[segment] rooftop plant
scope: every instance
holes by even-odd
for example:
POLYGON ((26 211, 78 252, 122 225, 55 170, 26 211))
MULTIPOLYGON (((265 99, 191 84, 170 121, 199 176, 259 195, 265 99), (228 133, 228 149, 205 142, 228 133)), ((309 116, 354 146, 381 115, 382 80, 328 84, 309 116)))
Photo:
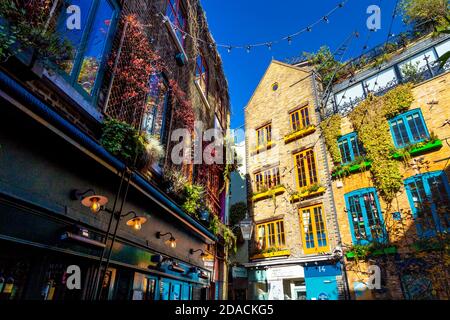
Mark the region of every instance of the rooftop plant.
POLYGON ((417 29, 426 29, 430 26, 439 26, 445 24, 445 18, 449 12, 449 6, 447 0, 401 0, 400 7, 403 12, 404 21, 409 24, 413 24, 417 29))

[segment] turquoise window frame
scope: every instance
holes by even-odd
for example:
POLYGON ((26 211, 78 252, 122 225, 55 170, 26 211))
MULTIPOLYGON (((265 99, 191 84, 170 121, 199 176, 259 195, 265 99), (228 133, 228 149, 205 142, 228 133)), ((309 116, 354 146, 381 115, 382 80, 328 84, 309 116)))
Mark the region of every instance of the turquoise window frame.
MULTIPOLYGON (((114 11, 103 52, 102 58, 91 95, 76 82, 80 73, 86 47, 88 44, 89 37, 101 0, 89 0, 93 2, 90 9, 86 23, 86 27, 83 32, 79 46, 83 50, 77 50, 75 56, 71 74, 67 73, 59 67, 55 65, 54 67, 63 78, 79 93, 88 101, 92 104, 96 106, 107 63, 107 58, 111 52, 113 39, 117 29, 120 12, 120 8, 116 0, 106 0, 112 7, 114 11)), ((63 9, 60 13, 57 30, 61 30, 65 25, 66 21, 65 6, 63 6, 63 9)))
POLYGON ((353 191, 344 195, 345 199, 346 206, 352 238, 353 244, 366 245, 370 244, 374 242, 383 243, 387 241, 387 236, 385 228, 384 221, 376 188, 365 188, 353 191), (372 234, 370 230, 368 217, 367 214, 367 208, 365 207, 363 195, 369 193, 373 193, 376 207, 378 213, 383 235, 382 237, 374 239, 372 238, 372 234), (358 198, 359 204, 363 218, 365 234, 367 235, 367 239, 357 239, 354 228, 353 219, 352 213, 350 208, 350 198, 357 196, 358 198))
MULTIPOLYGON (((411 210, 413 214, 414 219, 418 219, 418 211, 415 206, 410 184, 421 181, 423 185, 425 193, 427 197, 431 197, 432 193, 428 180, 430 178, 438 177, 442 179, 445 190, 446 190, 447 196, 450 200, 450 185, 446 173, 443 171, 433 171, 435 172, 430 172, 413 176, 404 180, 405 189, 406 189, 411 210)), ((437 231, 442 232, 448 232, 450 228, 445 228, 442 224, 437 212, 436 204, 432 200, 431 207, 431 216, 435 229, 423 231, 421 223, 416 223, 416 227, 418 236, 423 238, 432 237, 436 235, 437 231)), ((447 213, 447 221, 450 217, 448 217, 449 213, 447 213)), ((420 199, 421 204, 423 199, 420 199)))
POLYGON ((356 132, 352 132, 343 136, 338 139, 338 145, 339 151, 341 154, 341 160, 342 158, 341 164, 345 164, 349 163, 353 161, 358 157, 364 156, 365 154, 364 150, 360 144, 357 133, 356 132), (350 153, 350 160, 348 161, 344 161, 344 156, 341 151, 341 146, 342 144, 346 144, 349 149, 350 153), (358 150, 354 150, 354 149, 351 142, 352 137, 356 140, 356 149, 358 150), (361 151, 360 149, 361 146, 361 151))
POLYGON ((405 148, 409 145, 421 142, 427 139, 430 135, 421 110, 422 109, 418 108, 406 112, 399 115, 389 120, 390 129, 391 133, 392 139, 396 148, 399 149, 405 148), (416 140, 414 138, 407 120, 407 116, 413 115, 418 114, 424 128, 426 135, 426 137, 416 140), (393 127, 393 123, 397 122, 402 119, 404 125, 406 129, 406 133, 410 141, 406 144, 400 145, 396 139, 393 127))
POLYGON ((148 95, 150 95, 150 82, 152 76, 157 76, 160 82, 161 82, 168 88, 163 98, 164 99, 163 103, 162 118, 162 122, 161 127, 159 133, 155 131, 155 123, 156 116, 158 112, 156 107, 160 101, 159 102, 159 97, 155 105, 152 106, 152 113, 153 119, 152 126, 150 134, 160 134, 160 142, 164 144, 165 142, 166 122, 167 118, 167 114, 169 106, 170 97, 169 88, 169 83, 167 77, 163 73, 150 75, 149 80, 149 91, 148 95))

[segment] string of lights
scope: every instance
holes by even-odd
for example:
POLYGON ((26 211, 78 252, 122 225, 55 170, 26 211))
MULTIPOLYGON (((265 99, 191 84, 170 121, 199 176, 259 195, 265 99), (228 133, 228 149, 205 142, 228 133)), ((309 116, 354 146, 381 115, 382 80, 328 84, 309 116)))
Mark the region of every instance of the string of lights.
POLYGON ((176 31, 181 33, 183 38, 185 39, 188 37, 194 41, 202 43, 207 45, 211 47, 214 46, 226 49, 230 54, 233 49, 244 49, 250 54, 251 49, 257 47, 267 47, 270 51, 274 45, 284 42, 291 44, 296 37, 298 37, 304 33, 312 32, 314 27, 321 23, 329 23, 331 18, 339 9, 343 8, 349 0, 343 0, 331 10, 311 24, 301 29, 296 32, 272 41, 267 41, 244 45, 238 45, 210 42, 190 34, 184 30, 179 28, 165 15, 161 13, 163 19, 163 23, 169 22, 172 28, 176 31))

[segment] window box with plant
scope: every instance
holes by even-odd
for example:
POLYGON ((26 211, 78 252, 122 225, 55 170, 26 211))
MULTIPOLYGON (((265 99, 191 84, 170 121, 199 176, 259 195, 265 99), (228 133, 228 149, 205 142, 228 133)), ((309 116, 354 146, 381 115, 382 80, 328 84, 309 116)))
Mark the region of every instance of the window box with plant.
POLYGON ((274 187, 266 190, 262 189, 262 190, 258 192, 253 194, 252 199, 252 201, 257 201, 269 198, 282 194, 286 191, 286 189, 284 185, 278 185, 274 187))
POLYGON ((359 172, 363 172, 370 168, 372 164, 372 161, 367 159, 363 157, 360 157, 351 162, 347 164, 341 165, 336 166, 332 172, 332 177, 335 178, 339 178, 347 176, 351 174, 359 172))
POLYGON ((311 124, 307 126, 307 127, 299 129, 289 134, 284 137, 284 142, 287 143, 291 142, 310 134, 315 132, 316 130, 316 126, 312 124, 311 124))
POLYGON ((357 260, 365 260, 370 257, 373 257, 385 255, 393 255, 397 253, 397 247, 392 245, 386 245, 378 243, 374 243, 369 245, 355 245, 350 248, 346 253, 346 258, 350 260, 356 259, 357 260))
POLYGON ((412 144, 402 149, 397 150, 392 156, 395 159, 408 159, 406 158, 417 156, 440 149, 443 145, 442 140, 438 139, 432 132, 430 138, 424 141, 412 144))
POLYGON ((257 259, 261 259, 277 257, 290 256, 290 250, 288 249, 279 248, 275 247, 271 247, 263 250, 256 250, 254 254, 249 258, 253 260, 257 259))
POLYGON ((278 167, 274 167, 257 172, 254 176, 255 184, 255 192, 253 193, 252 200, 254 201, 258 201, 284 193, 286 191, 285 187, 281 183, 280 173, 278 167))
POLYGON ((321 195, 326 192, 326 188, 320 184, 314 184, 310 186, 302 188, 298 193, 293 193, 295 194, 291 195, 290 200, 292 202, 296 202, 306 198, 309 198, 321 195))

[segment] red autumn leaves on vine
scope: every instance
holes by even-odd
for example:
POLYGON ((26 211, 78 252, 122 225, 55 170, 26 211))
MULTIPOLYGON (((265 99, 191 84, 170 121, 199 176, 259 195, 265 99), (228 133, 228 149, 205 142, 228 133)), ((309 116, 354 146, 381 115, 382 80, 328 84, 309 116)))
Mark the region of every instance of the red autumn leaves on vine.
MULTIPOLYGON (((150 75, 157 74, 168 70, 167 66, 160 56, 152 49, 145 32, 144 28, 135 15, 128 15, 123 18, 122 23, 123 26, 127 25, 125 30, 126 34, 122 48, 120 59, 115 71, 115 77, 116 85, 121 88, 121 97, 122 101, 134 102, 136 107, 144 108, 145 104, 143 102, 147 96, 149 91, 149 83, 150 75)), ((186 97, 186 95, 181 89, 176 81, 172 79, 169 83, 173 101, 177 103, 174 112, 175 119, 183 126, 193 132, 195 117, 192 104, 186 97)), ((113 53, 109 61, 109 66, 113 69, 115 62, 117 53, 113 53)))
POLYGON ((178 83, 174 80, 170 80, 169 85, 171 89, 172 99, 177 102, 177 105, 174 112, 176 119, 181 122, 181 124, 191 132, 193 132, 194 127, 195 117, 192 102, 186 98, 186 93, 179 87, 178 83))

